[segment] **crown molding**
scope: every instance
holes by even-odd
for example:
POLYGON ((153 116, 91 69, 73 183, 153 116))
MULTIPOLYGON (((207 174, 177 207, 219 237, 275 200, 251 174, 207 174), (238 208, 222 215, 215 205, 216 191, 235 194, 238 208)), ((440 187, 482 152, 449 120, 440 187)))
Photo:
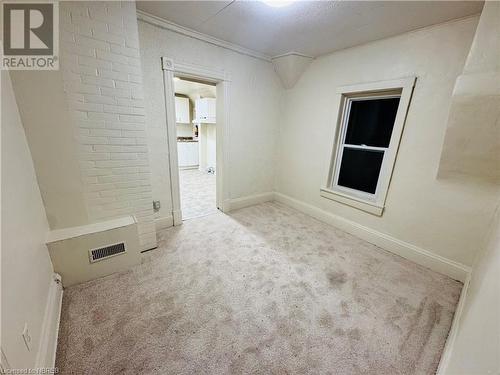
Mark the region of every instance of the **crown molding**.
POLYGON ((298 56, 311 59, 314 59, 314 57, 309 55, 304 54, 294 51, 292 51, 290 52, 278 55, 272 57, 271 60, 277 59, 283 57, 294 55, 294 56, 298 56))
POLYGON ((271 57, 256 51, 219 39, 169 21, 159 17, 137 9, 137 19, 146 23, 193 38, 239 53, 263 60, 267 62, 271 62, 271 57))

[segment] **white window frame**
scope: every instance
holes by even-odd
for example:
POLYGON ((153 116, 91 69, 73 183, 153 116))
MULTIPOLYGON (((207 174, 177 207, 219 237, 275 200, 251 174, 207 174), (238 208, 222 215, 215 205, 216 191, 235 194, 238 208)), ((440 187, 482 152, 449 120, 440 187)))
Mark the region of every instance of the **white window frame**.
POLYGON ((320 189, 321 196, 357 208, 375 215, 381 216, 384 210, 387 194, 406 118, 411 97, 416 78, 410 77, 401 79, 344 86, 338 87, 335 100, 337 107, 336 128, 335 137, 327 179, 326 186, 320 189), (389 144, 387 148, 366 146, 348 145, 344 144, 350 111, 351 103, 358 100, 371 100, 383 98, 393 98, 398 96, 400 99, 394 125, 389 144), (346 148, 372 150, 376 152, 384 152, 383 159, 375 193, 372 194, 338 185, 338 180, 343 151, 346 148))

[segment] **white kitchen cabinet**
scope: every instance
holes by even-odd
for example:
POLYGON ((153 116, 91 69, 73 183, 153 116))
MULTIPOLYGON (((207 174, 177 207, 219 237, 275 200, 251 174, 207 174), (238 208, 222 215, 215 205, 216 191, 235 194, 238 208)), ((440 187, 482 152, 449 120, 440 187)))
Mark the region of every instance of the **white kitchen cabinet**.
POLYGON ((179 123, 190 123, 190 115, 189 100, 188 98, 180 97, 175 97, 175 106, 176 122, 179 123))
POLYGON ((195 101, 195 106, 196 118, 194 121, 198 123, 216 123, 216 98, 200 98, 195 101))
POLYGON ((178 154, 178 164, 180 168, 187 167, 194 167, 199 165, 199 155, 198 142, 177 142, 178 154))

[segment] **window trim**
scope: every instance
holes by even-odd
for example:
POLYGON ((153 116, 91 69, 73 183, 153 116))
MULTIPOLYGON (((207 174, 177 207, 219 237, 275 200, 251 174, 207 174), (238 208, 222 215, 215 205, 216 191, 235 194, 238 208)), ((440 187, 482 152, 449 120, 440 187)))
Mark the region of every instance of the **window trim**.
POLYGON ((416 77, 409 77, 400 79, 343 86, 337 88, 335 102, 337 106, 335 135, 325 187, 320 188, 320 195, 325 198, 333 200, 379 216, 383 213, 388 190, 401 138, 416 77), (376 149, 385 150, 376 190, 374 194, 367 193, 337 185, 342 154, 345 147, 342 142, 345 136, 350 103, 355 100, 370 99, 399 96, 400 100, 388 148, 364 146, 358 146, 364 149, 376 149))

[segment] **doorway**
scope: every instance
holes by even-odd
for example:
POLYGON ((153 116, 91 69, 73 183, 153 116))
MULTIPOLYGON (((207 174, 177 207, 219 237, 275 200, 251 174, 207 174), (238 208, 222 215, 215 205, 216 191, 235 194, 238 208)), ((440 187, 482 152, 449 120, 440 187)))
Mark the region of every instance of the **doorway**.
MULTIPOLYGON (((215 162, 210 158, 198 160, 198 172, 206 171, 210 176, 203 176, 208 178, 215 177, 210 180, 215 182, 215 208, 224 212, 230 210, 229 187, 229 153, 227 149, 229 138, 229 114, 230 78, 227 73, 201 66, 182 63, 174 64, 173 60, 163 56, 161 60, 165 93, 165 99, 167 138, 169 152, 168 157, 168 170, 170 175, 172 203, 172 215, 174 225, 180 225, 183 219, 201 216, 187 208, 186 216, 182 211, 181 198, 181 173, 186 175, 184 187, 189 187, 189 172, 183 172, 196 169, 196 162, 180 160, 184 164, 181 169, 179 162, 178 143, 177 115, 176 106, 176 93, 175 83, 183 81, 207 85, 215 89, 215 103, 199 103, 208 106, 207 110, 200 113, 207 113, 207 118, 215 117, 211 126, 207 119, 203 118, 202 121, 197 121, 195 111, 196 101, 191 110, 190 124, 182 129, 183 134, 190 129, 193 138, 198 130, 198 138, 207 131, 206 142, 198 140, 198 158, 200 153, 200 148, 205 147, 212 151, 209 155, 213 156, 213 151, 215 147, 215 162), (211 139, 207 135, 211 133, 211 139), (213 170, 209 168, 213 166, 213 170)), ((205 201, 212 208, 210 197, 205 201)), ((207 186, 202 180, 199 185, 207 186)), ((178 92, 178 97, 185 95, 178 92)), ((204 152, 202 148, 201 153, 203 158, 204 152)), ((186 118, 178 120, 186 121, 186 118)))
POLYGON ((217 211, 216 198, 216 175, 217 171, 216 160, 216 88, 215 84, 174 76, 175 110, 176 126, 177 156, 179 172, 179 186, 182 216, 183 220, 209 215, 217 211))

